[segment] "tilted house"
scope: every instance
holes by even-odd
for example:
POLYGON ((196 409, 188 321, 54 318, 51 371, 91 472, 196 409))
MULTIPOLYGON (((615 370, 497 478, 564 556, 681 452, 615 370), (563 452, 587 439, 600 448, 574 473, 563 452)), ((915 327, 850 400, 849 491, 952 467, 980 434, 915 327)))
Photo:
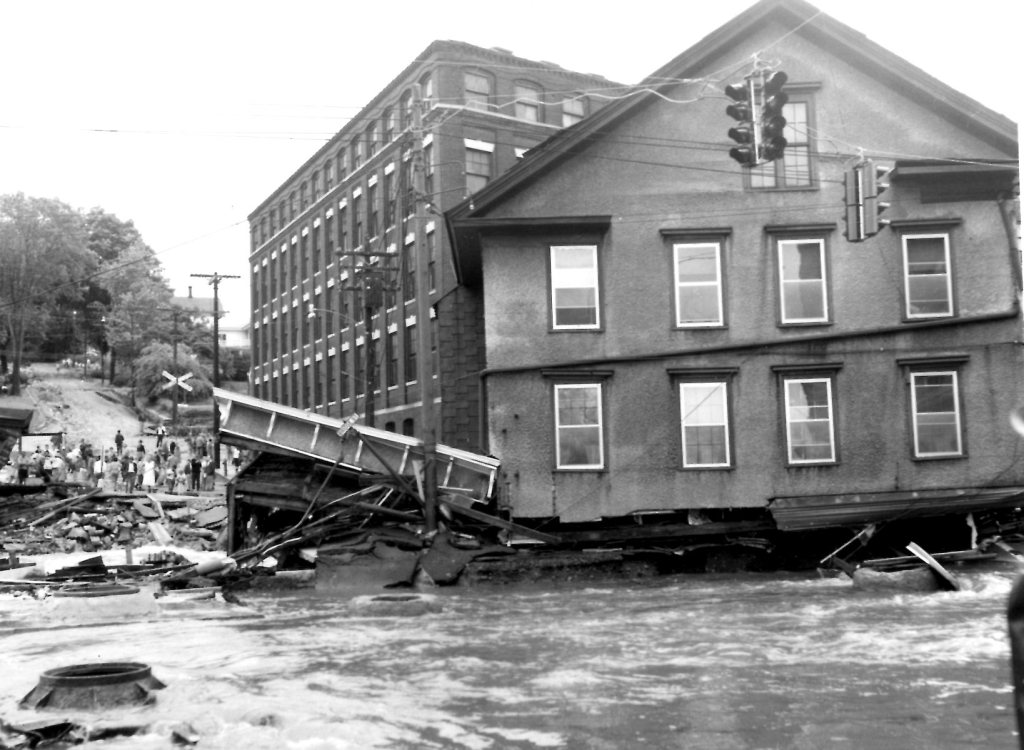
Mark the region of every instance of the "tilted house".
POLYGON ((484 430, 504 472, 503 499, 512 516, 567 530, 595 523, 646 526, 659 519, 685 530, 705 522, 777 525, 780 530, 846 526, 1016 504, 1024 494, 1024 453, 1006 418, 1024 399, 1021 384, 1019 227, 1012 196, 1018 175, 1016 126, 801 0, 762 0, 651 75, 645 93, 621 99, 531 151, 521 164, 447 213, 461 284, 482 290, 485 311, 484 430), (726 87, 761 69, 788 75, 784 158, 747 169, 731 159, 726 87), (845 234, 845 177, 862 161, 888 169, 886 226, 864 242, 849 242, 845 234))

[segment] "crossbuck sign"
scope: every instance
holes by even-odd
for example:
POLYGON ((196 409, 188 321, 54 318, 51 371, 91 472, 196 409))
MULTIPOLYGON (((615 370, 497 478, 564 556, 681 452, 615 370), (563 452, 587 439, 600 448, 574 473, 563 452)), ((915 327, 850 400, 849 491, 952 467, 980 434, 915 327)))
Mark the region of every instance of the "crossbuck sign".
POLYGON ((162 371, 163 376, 171 381, 162 385, 162 390, 166 390, 171 388, 177 386, 188 392, 193 391, 193 386, 186 382, 184 382, 193 377, 193 373, 189 372, 183 375, 176 377, 167 371, 162 371))

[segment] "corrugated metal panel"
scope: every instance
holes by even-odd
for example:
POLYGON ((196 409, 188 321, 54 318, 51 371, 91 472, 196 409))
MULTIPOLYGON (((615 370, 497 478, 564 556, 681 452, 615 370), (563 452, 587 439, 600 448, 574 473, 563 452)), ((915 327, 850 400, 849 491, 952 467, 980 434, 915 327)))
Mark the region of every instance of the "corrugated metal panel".
POLYGON ((787 531, 835 527, 859 526, 869 523, 919 517, 964 513, 1000 507, 1010 507, 1024 502, 1024 487, 954 488, 931 490, 825 495, 774 498, 768 505, 779 529, 787 531))
MULTIPOLYGON (((392 471, 412 479, 415 475, 415 464, 423 459, 423 443, 414 438, 383 430, 362 426, 216 388, 214 393, 220 412, 220 434, 222 442, 254 446, 269 452, 307 457, 329 464, 338 463, 350 471, 382 473, 392 471)), ((500 463, 496 459, 438 444, 435 453, 439 486, 484 503, 493 492, 500 463)))

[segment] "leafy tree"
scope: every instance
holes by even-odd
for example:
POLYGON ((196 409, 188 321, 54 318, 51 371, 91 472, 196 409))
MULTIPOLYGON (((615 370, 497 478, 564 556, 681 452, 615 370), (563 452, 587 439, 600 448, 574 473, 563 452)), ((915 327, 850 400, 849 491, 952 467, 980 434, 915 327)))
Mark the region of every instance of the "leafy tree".
POLYGON ((191 401, 205 399, 212 395, 212 385, 208 371, 199 361, 190 348, 179 344, 176 363, 172 346, 164 342, 156 342, 145 345, 138 358, 135 374, 138 389, 147 401, 163 397, 173 397, 173 392, 165 387, 169 381, 162 373, 166 371, 177 377, 189 372, 195 376, 187 381, 193 387, 193 391, 187 394, 187 399, 191 401))
POLYGON ((4 329, 12 366, 12 393, 19 394, 21 364, 26 341, 31 332, 44 332, 49 319, 62 306, 81 298, 80 280, 90 274, 97 264, 97 256, 87 247, 84 223, 79 213, 62 202, 52 199, 30 197, 19 193, 0 196, 0 296, 0 324, 4 329))

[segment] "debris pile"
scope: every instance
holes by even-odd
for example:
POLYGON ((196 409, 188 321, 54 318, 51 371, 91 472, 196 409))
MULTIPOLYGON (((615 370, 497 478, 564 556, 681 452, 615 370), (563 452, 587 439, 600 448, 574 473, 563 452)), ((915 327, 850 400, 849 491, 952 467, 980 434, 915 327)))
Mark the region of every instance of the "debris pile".
POLYGON ((155 543, 208 551, 223 547, 223 532, 227 517, 226 503, 222 497, 153 494, 144 496, 111 495, 92 490, 72 497, 56 497, 52 494, 0 498, 0 546, 16 545, 22 555, 84 552, 89 553, 118 548, 136 547, 155 543))

